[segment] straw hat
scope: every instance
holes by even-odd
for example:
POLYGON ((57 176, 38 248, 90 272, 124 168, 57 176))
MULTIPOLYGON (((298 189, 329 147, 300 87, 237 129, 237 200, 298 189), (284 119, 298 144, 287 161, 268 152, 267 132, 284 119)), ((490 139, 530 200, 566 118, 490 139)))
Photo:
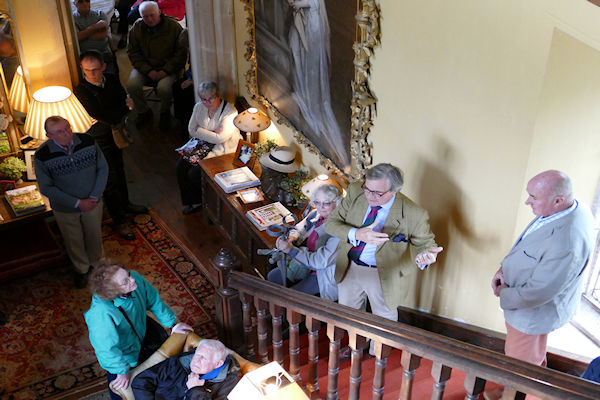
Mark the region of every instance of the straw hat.
POLYGON ((290 173, 295 172, 299 167, 299 163, 295 160, 296 152, 289 147, 285 146, 281 146, 274 149, 270 152, 262 155, 259 161, 261 165, 276 171, 284 173, 290 173))

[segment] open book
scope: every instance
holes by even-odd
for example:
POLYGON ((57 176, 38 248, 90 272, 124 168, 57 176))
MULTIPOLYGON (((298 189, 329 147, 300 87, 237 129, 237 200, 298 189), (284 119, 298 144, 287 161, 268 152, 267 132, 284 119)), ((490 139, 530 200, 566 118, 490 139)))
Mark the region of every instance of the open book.
POLYGON ((247 188, 260 185, 260 181, 256 175, 247 167, 242 167, 235 169, 222 172, 215 175, 214 180, 226 193, 230 193, 247 188))

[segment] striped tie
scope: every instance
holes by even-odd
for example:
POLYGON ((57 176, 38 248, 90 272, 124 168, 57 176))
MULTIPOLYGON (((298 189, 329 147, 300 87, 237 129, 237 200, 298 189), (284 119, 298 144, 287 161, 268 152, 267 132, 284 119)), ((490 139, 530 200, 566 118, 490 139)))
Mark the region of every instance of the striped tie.
MULTIPOLYGON (((351 248, 348 252, 348 258, 352 261, 356 262, 359 261, 360 256, 366 244, 365 242, 361 241, 357 245, 351 248)), ((381 206, 377 206, 375 207, 371 207, 369 213, 366 218, 361 228, 367 226, 371 225, 375 220, 378 212, 381 206)))

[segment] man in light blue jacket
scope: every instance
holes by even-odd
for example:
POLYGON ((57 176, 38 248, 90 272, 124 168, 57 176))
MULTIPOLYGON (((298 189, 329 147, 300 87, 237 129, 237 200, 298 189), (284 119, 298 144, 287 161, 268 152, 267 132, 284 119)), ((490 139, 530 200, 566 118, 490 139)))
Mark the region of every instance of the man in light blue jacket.
POLYGON ((505 354, 538 365, 546 365, 546 345, 548 333, 566 324, 577 311, 582 290, 583 272, 589 260, 592 247, 592 216, 588 209, 573 198, 571 181, 564 173, 551 169, 537 175, 528 182, 527 191, 529 195, 525 204, 530 205, 536 217, 519 237, 495 274, 491 284, 494 294, 500 298, 500 305, 503 310, 507 329, 505 354))

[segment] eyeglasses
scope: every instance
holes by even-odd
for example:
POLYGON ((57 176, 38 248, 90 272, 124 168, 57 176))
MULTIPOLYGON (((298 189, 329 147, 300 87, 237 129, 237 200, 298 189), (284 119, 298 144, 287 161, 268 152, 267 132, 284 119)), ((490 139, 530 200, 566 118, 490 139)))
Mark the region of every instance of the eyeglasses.
POLYGON ((90 3, 90 0, 77 0, 77 3, 81 4, 82 3, 90 3))
POLYGON ((324 207, 328 207, 335 203, 331 201, 324 201, 326 202, 318 201, 312 201, 312 203, 315 207, 319 207, 323 206, 324 207))
POLYGON ((201 97, 201 101, 205 103, 209 103, 215 101, 217 97, 217 95, 213 95, 207 98, 201 97))
POLYGON ((128 276, 122 281, 120 285, 122 286, 126 286, 130 283, 132 278, 131 275, 131 271, 128 271, 128 276))
POLYGON ((384 192, 373 191, 367 188, 365 183, 364 182, 361 186, 366 196, 367 195, 371 195, 380 198, 391 191, 392 190, 388 190, 384 192))

